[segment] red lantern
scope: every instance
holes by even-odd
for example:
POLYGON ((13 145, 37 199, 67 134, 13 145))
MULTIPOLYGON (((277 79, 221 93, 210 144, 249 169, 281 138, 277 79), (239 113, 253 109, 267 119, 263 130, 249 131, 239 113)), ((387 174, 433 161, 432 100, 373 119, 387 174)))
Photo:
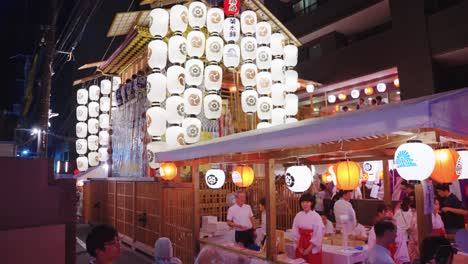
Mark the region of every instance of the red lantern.
POLYGON ((374 92, 374 88, 372 86, 368 86, 370 87, 365 88, 364 93, 369 96, 373 94, 374 92))
POLYGON ((162 163, 160 169, 161 174, 161 178, 165 180, 171 180, 175 178, 177 174, 177 166, 173 163, 162 163))
POLYGON ((400 83, 398 78, 396 78, 396 80, 395 78, 393 82, 395 87, 399 88, 400 87, 400 83))
POLYGON ((241 4, 241 0, 224 0, 224 12, 226 16, 237 16, 240 12, 241 4))
POLYGON ((341 101, 345 101, 347 99, 347 95, 343 93, 342 93, 338 95, 338 99, 341 101))
POLYGON ((435 181, 439 183, 451 183, 457 180, 461 173, 462 165, 461 161, 460 156, 457 151, 447 148, 442 149, 438 149, 434 151, 436 158, 436 164, 432 173, 431 178, 435 181))

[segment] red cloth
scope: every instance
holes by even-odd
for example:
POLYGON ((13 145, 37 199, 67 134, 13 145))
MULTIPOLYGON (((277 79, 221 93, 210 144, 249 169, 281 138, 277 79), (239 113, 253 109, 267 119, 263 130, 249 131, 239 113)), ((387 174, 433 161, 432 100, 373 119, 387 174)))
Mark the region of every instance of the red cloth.
POLYGON ((445 230, 442 228, 438 228, 440 229, 432 229, 432 234, 436 235, 445 236, 446 234, 445 230))
POLYGON ((313 234, 313 230, 299 228, 299 232, 300 236, 298 244, 298 246, 296 249, 296 258, 302 258, 308 263, 321 264, 322 262, 322 252, 320 251, 319 253, 313 254, 303 255, 299 252, 299 248, 305 249, 311 245, 310 239, 311 240, 313 234))
POLYGON ((392 243, 388 245, 387 248, 390 252, 390 254, 393 260, 394 259, 395 261, 394 257, 397 250, 397 247, 396 243, 392 243))

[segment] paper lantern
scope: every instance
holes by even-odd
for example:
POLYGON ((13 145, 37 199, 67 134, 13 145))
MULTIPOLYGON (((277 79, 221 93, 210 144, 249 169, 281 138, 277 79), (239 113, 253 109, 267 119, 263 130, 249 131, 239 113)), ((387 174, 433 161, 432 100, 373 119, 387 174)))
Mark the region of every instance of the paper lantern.
POLYGON ((291 44, 284 46, 284 58, 286 67, 294 67, 297 65, 298 59, 298 49, 295 45, 291 44))
POLYGON ((207 171, 205 175, 205 181, 207 186, 212 189, 218 189, 222 187, 224 185, 225 181, 225 174, 223 170, 217 169, 211 169, 207 171))
POLYGON ((166 91, 167 79, 165 75, 161 73, 153 73, 147 76, 147 97, 150 102, 156 102, 160 103, 164 101, 166 98, 166 91))
POLYGON ((384 83, 378 83, 376 87, 378 92, 382 93, 386 91, 386 84, 384 83))
POLYGON ((394 79, 393 83, 395 87, 399 88, 400 87, 400 83, 398 78, 394 79))
POLYGON ((225 67, 226 67, 231 70, 235 68, 239 65, 240 59, 240 49, 238 45, 234 44, 228 44, 224 46, 223 51, 223 60, 225 67))
POLYGON ((186 6, 182 5, 175 5, 171 8, 170 13, 170 25, 171 31, 175 32, 179 32, 182 33, 186 31, 188 24, 188 10, 186 6))
POLYGON ((285 73, 285 78, 286 92, 294 92, 297 90, 298 86, 297 87, 298 81, 298 75, 297 71, 293 70, 287 70, 285 73))
POLYGON ((165 109, 162 108, 158 106, 156 106, 148 109, 146 113, 147 123, 147 130, 150 135, 154 137, 160 137, 165 133, 166 129, 166 127, 167 117, 165 109))
POLYGON ((88 149, 87 142, 87 140, 85 139, 79 139, 77 140, 76 141, 76 146, 75 144, 77 154, 82 155, 86 154, 88 149))
POLYGON ((177 175, 177 166, 173 163, 162 163, 160 169, 161 178, 168 181, 174 179, 177 175))
POLYGON ((258 94, 255 90, 249 89, 251 90, 244 90, 241 95, 242 107, 243 112, 250 114, 254 113, 257 109, 256 104, 257 106, 258 94))
MULTIPOLYGON (((179 95, 183 93, 185 89, 185 68, 178 65, 173 65, 168 68, 167 73, 167 91, 171 94, 179 94, 179 95)), ((153 78, 151 81, 155 83, 159 82, 164 88, 164 76, 157 75, 157 78, 153 78)), ((163 89, 160 87, 158 87, 158 93, 156 98, 161 102, 160 99, 165 98, 165 94, 159 89, 163 89)))
POLYGON ((239 40, 240 36, 240 24, 239 20, 235 17, 228 17, 224 20, 223 25, 223 36, 224 40, 228 43, 235 43, 239 40))
POLYGON ((81 105, 87 104, 88 102, 88 91, 85 89, 79 89, 77 92, 77 103, 81 105))
POLYGON ((366 180, 372 182, 376 180, 377 180, 377 173, 382 170, 382 162, 380 161, 364 161, 363 164, 362 169, 363 167, 363 172, 367 174, 368 176, 368 180, 366 180))
POLYGON ((384 174, 382 170, 380 171, 379 172, 379 180, 384 180, 384 174))
POLYGON ((160 8, 156 8, 152 10, 151 11, 149 15, 149 31, 152 36, 157 36, 164 37, 166 36, 168 31, 169 17, 169 13, 166 9, 160 8))
POLYGON ((206 57, 207 61, 212 62, 219 62, 222 60, 223 56, 224 42, 221 37, 217 36, 210 36, 206 41, 206 57))
POLYGON ((89 166, 94 167, 99 165, 99 156, 98 152, 92 152, 88 153, 88 158, 89 166))
POLYGON ((259 69, 261 70, 265 69, 266 70, 271 68, 272 60, 271 50, 270 47, 266 46, 260 46, 257 50, 256 63, 259 69))
POLYGON ((90 102, 88 105, 88 113, 89 117, 97 117, 99 114, 99 103, 95 102, 90 102))
POLYGON ((88 118, 88 107, 83 105, 81 105, 77 107, 76 112, 77 120, 80 121, 86 121, 88 118))
POLYGON ((255 38, 251 36, 246 36, 241 39, 241 45, 240 43, 241 51, 241 56, 243 61, 252 61, 256 59, 257 49, 257 42, 255 38))
POLYGON ((98 149, 99 143, 98 145, 99 140, 98 136, 94 135, 90 135, 89 137, 88 135, 87 141, 88 149, 92 151, 96 151, 98 149))
POLYGON ((185 145, 184 136, 184 132, 181 126, 169 126, 166 132, 166 143, 171 147, 176 147, 185 145))
POLYGON ((306 85, 306 91, 309 93, 313 93, 315 90, 315 85, 313 84, 310 84, 306 85))
POLYGON ((182 128, 184 132, 184 139, 186 144, 192 144, 196 143, 200 140, 201 130, 201 122, 198 118, 190 117, 185 119, 184 120, 182 124, 182 128))
POLYGON ((157 39, 150 42, 149 41, 148 48, 148 64, 151 68, 156 69, 164 69, 166 66, 167 62, 168 50, 167 43, 162 40, 158 39, 157 39))
POLYGON ((251 63, 246 63, 241 66, 241 74, 240 74, 242 85, 245 87, 252 87, 256 85, 257 70, 257 66, 255 64, 251 63))
POLYGON ((347 95, 343 93, 341 93, 338 95, 338 99, 341 101, 345 101, 347 99, 347 95))
POLYGON ((101 97, 100 100, 100 105, 99 103, 100 109, 102 112, 106 112, 110 111, 110 97, 101 97))
POLYGON ((117 102, 116 93, 114 92, 112 92, 111 99, 112 97, 111 102, 112 109, 116 109, 114 108, 118 106, 117 102))
POLYGON ((227 16, 237 16, 239 13, 241 9, 241 0, 224 0, 224 12, 226 15, 227 16))
POLYGON ((335 103, 336 101, 336 96, 334 95, 329 95, 328 98, 328 102, 331 103, 335 103))
POLYGON ((99 145, 103 146, 107 146, 109 143, 109 133, 106 131, 100 131, 99 134, 99 145))
POLYGON ((354 89, 354 90, 351 91, 351 96, 354 100, 355 99, 359 98, 360 94, 359 90, 354 89))
POLYGON ((468 151, 466 150, 459 150, 457 151, 460 157, 462 166, 460 177, 457 179, 461 180, 464 179, 468 179, 468 151))
POLYGON ((322 174, 322 180, 324 183, 328 183, 332 182, 332 175, 331 175, 327 172, 326 172, 322 174))
POLYGON ((360 183, 361 173, 361 169, 358 163, 351 161, 343 161, 345 162, 340 162, 336 164, 336 173, 337 189, 342 190, 353 190, 358 187, 360 183))
POLYGON ((282 82, 284 81, 285 75, 284 70, 285 64, 284 60, 280 59, 273 59, 271 63, 271 67, 272 79, 273 81, 282 82))
POLYGON ((271 98, 267 96, 263 96, 263 97, 258 98, 257 105, 257 114, 259 119, 262 120, 267 120, 271 119, 272 111, 273 105, 272 107, 272 102, 271 98))
POLYGON ((247 166, 238 166, 233 170, 232 175, 232 179, 234 183, 237 187, 248 187, 253 183, 254 177, 254 171, 251 167, 247 166))
POLYGON ((270 44, 273 56, 283 56, 284 54, 284 46, 285 36, 281 33, 277 32, 279 33, 273 33, 271 36, 271 42, 270 44))
POLYGON ((199 58, 202 57, 205 50, 205 44, 206 38, 205 40, 205 35, 200 31, 194 30, 196 31, 190 31, 187 36, 187 53, 189 57, 199 58))
POLYGON ((117 90, 120 86, 122 82, 121 78, 118 76, 113 76, 112 79, 112 91, 117 91, 117 90))
POLYGON ((272 111, 272 122, 271 120, 272 125, 277 125, 284 124, 285 122, 286 114, 286 110, 283 108, 274 108, 272 111))
POLYGON ((368 87, 364 89, 364 93, 369 96, 373 94, 374 92, 374 91, 373 87, 368 87))
POLYGON ((272 102, 273 106, 283 106, 285 103, 285 86, 281 83, 276 83, 272 85, 272 94, 271 92, 272 102))
POLYGON ((76 163, 77 161, 77 167, 79 171, 84 172, 82 171, 87 171, 88 169, 88 161, 87 157, 78 157, 76 163))
POLYGON ((272 124, 266 121, 261 121, 263 122, 259 122, 257 125, 257 129, 259 129, 268 128, 272 126, 272 124))
POLYGON ((270 44, 271 32, 271 24, 268 22, 264 21, 257 23, 256 32, 256 38, 259 45, 266 44, 270 44))
POLYGON ((105 79, 100 82, 100 90, 101 94, 105 95, 109 95, 111 92, 112 88, 112 84, 110 80, 106 79, 105 79))
POLYGON ((264 71, 257 74, 256 82, 257 84, 257 92, 260 94, 264 95, 269 94, 271 93, 272 81, 272 77, 271 73, 267 71, 264 71))
POLYGON ((160 164, 156 162, 157 158, 157 157, 156 153, 159 152, 163 151, 167 149, 167 144, 164 142, 159 141, 155 141, 150 143, 149 143, 146 148, 147 150, 147 159, 149 163, 150 168, 155 169, 156 169, 160 168, 160 164))
POLYGON ((207 13, 207 9, 206 5, 202 2, 201 1, 198 1, 190 3, 188 10, 188 15, 189 13, 188 19, 189 25, 193 28, 197 27, 201 29, 201 28, 205 26, 207 13))
POLYGON ((204 66, 203 61, 202 61, 198 59, 191 59, 186 62, 185 67, 185 81, 187 85, 192 86, 198 86, 202 84, 204 76, 204 66))
POLYGON ((197 88, 188 88, 184 93, 184 112, 188 115, 196 115, 200 114, 202 107, 202 102, 203 94, 201 90, 197 88))
POLYGON ((241 13, 241 20, 240 18, 241 24, 241 29, 243 34, 252 34, 252 35, 256 32, 257 20, 257 16, 255 12, 250 10, 248 10, 241 13))
POLYGON ((286 185, 290 191, 297 193, 301 193, 306 191, 307 190, 308 190, 311 185, 313 178, 313 176, 311 170, 306 166, 290 166, 286 171, 285 177, 285 181, 286 185))
POLYGON ((98 152, 99 161, 104 162, 106 162, 109 158, 108 149, 106 148, 100 148, 99 147, 98 152))
POLYGON ((401 177, 408 181, 422 181, 428 178, 431 174, 433 172, 436 160, 435 155, 433 149, 429 146, 420 142, 414 141, 410 141, 410 142, 400 145, 397 149, 395 153, 394 160, 395 167, 397 171, 401 177))
POLYGON ((368 173, 363 172, 362 174, 361 181, 362 183, 366 183, 369 179, 369 177, 368 173))
POLYGON ((218 8, 209 8, 207 14, 207 28, 209 33, 221 33, 223 29, 224 13, 222 9, 218 8))
POLYGON ((78 138, 85 138, 87 135, 88 130, 87 127, 87 123, 83 122, 78 122, 76 125, 76 134, 78 138))
POLYGON ((186 61, 187 49, 187 41, 183 36, 179 35, 174 35, 169 39, 168 46, 168 58, 171 63, 177 63, 181 64, 185 62, 186 61))
POLYGON ((222 97, 216 94, 210 94, 204 97, 204 113, 206 118, 210 120, 220 119, 222 112, 222 97))
POLYGON ((98 101, 100 96, 100 90, 99 86, 95 85, 91 85, 89 88, 89 99, 92 101, 98 101))
POLYGON ((288 124, 298 122, 298 119, 294 117, 288 117, 285 119, 285 123, 288 124))
POLYGON ((236 92, 237 91, 237 87, 235 86, 231 86, 230 88, 229 86, 229 91, 231 94, 236 92))
POLYGON ((88 132, 91 134, 97 134, 99 130, 99 123, 98 119, 92 118, 88 120, 88 132))
POLYGON ((210 65, 205 68, 204 75, 205 75, 204 80, 205 87, 207 91, 218 91, 221 89, 223 77, 223 71, 221 67, 215 64, 214 65, 210 65))
POLYGON ((457 180, 460 176, 462 172, 462 161, 458 152, 453 149, 445 148, 441 149, 434 150, 435 158, 435 166, 433 171, 431 175, 431 179, 439 183, 451 183, 457 180))
POLYGON ((181 124, 184 118, 185 113, 184 112, 184 99, 180 96, 170 96, 166 101, 166 106, 167 122, 170 124, 181 124))
POLYGON ((110 126, 110 118, 109 114, 101 114, 99 117, 99 127, 102 129, 108 129, 110 126))
POLYGON ((297 114, 298 112, 298 96, 295 94, 287 94, 285 97, 285 105, 286 115, 289 116, 293 116, 297 114))

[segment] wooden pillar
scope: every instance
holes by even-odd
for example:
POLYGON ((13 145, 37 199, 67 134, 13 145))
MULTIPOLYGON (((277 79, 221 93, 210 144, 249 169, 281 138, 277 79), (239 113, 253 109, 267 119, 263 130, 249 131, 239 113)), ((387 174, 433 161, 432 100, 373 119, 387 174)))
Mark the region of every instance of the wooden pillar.
POLYGON ((267 218, 266 229, 267 227, 266 233, 267 259, 271 261, 276 261, 276 194, 275 181, 274 166, 275 162, 272 158, 265 163, 265 182, 266 204, 266 220, 267 218))
POLYGON ((132 215, 132 239, 134 244, 136 241, 136 225, 137 227, 136 220, 137 219, 136 212, 136 196, 137 198, 136 189, 136 183, 134 180, 132 183, 132 194, 133 192, 132 201, 132 206, 133 210, 132 215))
POLYGON ((198 254, 199 250, 200 250, 199 246, 200 228, 200 205, 199 201, 200 189, 200 179, 198 170, 198 166, 199 165, 194 162, 192 162, 191 167, 191 171, 193 187, 193 213, 194 217, 193 224, 193 236, 194 254, 198 254))
POLYGON ((389 168, 389 164, 388 160, 383 160, 383 170, 384 196, 384 202, 387 204, 391 204, 392 198, 391 192, 389 168))
POLYGON ((432 223, 431 214, 424 214, 424 194, 423 185, 420 183, 416 184, 415 185, 415 192, 417 220, 418 236, 419 246, 421 246, 424 239, 426 237, 430 235, 432 230, 432 223))

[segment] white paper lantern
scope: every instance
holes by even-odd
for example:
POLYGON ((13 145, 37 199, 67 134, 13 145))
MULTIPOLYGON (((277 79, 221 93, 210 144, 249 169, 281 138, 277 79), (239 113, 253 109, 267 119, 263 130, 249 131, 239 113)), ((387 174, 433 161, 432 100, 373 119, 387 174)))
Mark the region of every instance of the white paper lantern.
POLYGON ((205 35, 200 31, 191 31, 187 36, 187 53, 189 57, 194 57, 198 58, 202 57, 205 50, 205 40, 206 42, 205 35))
POLYGON ((254 90, 244 90, 241 95, 242 107, 243 112, 250 114, 255 113, 257 109, 257 107, 258 93, 254 90))
POLYGON ((100 110, 103 112, 108 112, 110 110, 110 106, 111 102, 110 101, 110 97, 101 97, 100 100, 100 110))
POLYGON ((109 133, 106 131, 100 131, 99 134, 99 145, 103 146, 107 146, 109 143, 109 133))
POLYGON ((272 79, 274 81, 278 81, 283 82, 285 77, 283 76, 285 75, 284 70, 285 64, 284 60, 280 59, 273 59, 271 63, 271 67, 272 79))
POLYGON ((297 118, 291 117, 287 117, 285 120, 285 122, 286 124, 298 122, 297 118))
POLYGON ((194 2, 190 3, 189 8, 189 14, 188 18, 189 24, 192 28, 197 27, 201 29, 201 28, 205 26, 207 13, 207 9, 206 5, 202 2, 200 1, 196 1, 198 2, 194 2))
POLYGON ((99 86, 95 85, 91 85, 89 88, 89 99, 92 101, 98 101, 100 96, 100 90, 99 86))
POLYGON ((91 151, 96 151, 98 149, 99 143, 98 145, 99 140, 98 136, 94 135, 90 135, 89 137, 88 135, 87 141, 88 149, 91 151))
POLYGON ((84 172, 82 171, 87 171, 88 169, 88 161, 87 157, 78 157, 76 163, 77 161, 77 166, 78 170, 84 172))
POLYGON ((386 84, 384 83, 378 83, 377 86, 377 91, 381 93, 385 92, 387 88, 386 89, 386 84))
POLYGON ((271 24, 265 21, 264 21, 257 23, 256 31, 256 35, 257 41, 259 45, 266 44, 270 44, 271 34, 271 24))
POLYGON ((218 189, 222 187, 224 185, 225 181, 225 173, 223 170, 217 169, 211 169, 207 171, 205 175, 205 181, 207 186, 212 189, 218 189))
POLYGON ((266 95, 271 93, 272 81, 272 76, 270 72, 264 71, 263 72, 259 72, 257 75, 256 82, 257 88, 257 92, 262 95, 266 95))
POLYGON ((267 120, 271 119, 272 113, 272 109, 273 107, 271 98, 267 96, 263 96, 263 97, 258 98, 257 105, 257 114, 259 119, 262 120, 267 120))
POLYGON ((165 75, 161 73, 153 73, 147 76, 147 97, 150 102, 163 102, 166 98, 166 90, 167 80, 165 75))
POLYGON ((275 56, 283 56, 284 54, 284 46, 285 36, 281 33, 277 32, 279 33, 273 33, 271 36, 271 41, 270 46, 272 51, 272 55, 275 56))
POLYGON ((121 78, 118 76, 113 76, 112 79, 112 91, 117 91, 117 90, 120 86, 120 85, 122 82, 121 78))
POLYGON ((272 64, 272 58, 271 51, 270 47, 266 46, 262 46, 257 49, 256 63, 258 67, 260 70, 265 69, 270 69, 272 64))
POLYGON ((186 31, 188 24, 188 10, 186 6, 182 5, 175 5, 171 8, 170 13, 170 25, 171 31, 176 32, 180 32, 182 33, 186 31))
POLYGON ((111 92, 112 88, 112 84, 110 80, 106 79, 105 79, 100 82, 100 91, 102 95, 109 95, 111 92))
POLYGON ((90 102, 88 105, 88 113, 89 117, 97 117, 99 114, 99 103, 95 102, 90 102))
POLYGON ((336 101, 336 96, 334 95, 329 95, 328 98, 328 102, 331 103, 335 103, 336 101))
POLYGON ((457 151, 460 156, 461 164, 462 164, 462 168, 461 173, 458 179, 458 180, 467 179, 468 179, 468 150, 459 150, 457 151))
POLYGON ((147 145, 147 159, 149 163, 149 166, 154 169, 158 169, 160 166, 160 164, 156 162, 157 156, 157 154, 155 153, 163 151, 167 149, 167 144, 164 142, 159 141, 155 141, 150 143, 147 145))
POLYGON ((210 65, 205 68, 204 75, 205 75, 204 82, 206 90, 211 91, 218 91, 221 89, 223 77, 223 71, 221 67, 217 65, 210 65))
POLYGON ((79 105, 76 110, 77 120, 80 121, 86 121, 88 118, 88 107, 83 105, 79 105))
POLYGON ((252 34, 252 35, 256 32, 257 20, 257 16, 255 12, 250 10, 248 10, 241 13, 241 29, 243 34, 252 34))
POLYGON ((203 99, 204 103, 204 113, 206 118, 210 120, 218 119, 221 117, 222 111, 222 97, 216 94, 209 94, 203 99))
POLYGON ((298 49, 295 45, 291 44, 284 46, 284 55, 285 65, 288 67, 294 67, 297 65, 298 59, 298 49))
POLYGON ((394 161, 395 167, 401 177, 408 181, 421 181, 427 179, 431 175, 433 170, 435 166, 435 155, 433 149, 429 146, 425 144, 418 142, 411 142, 400 145, 395 152, 394 161))
POLYGON ((98 152, 92 152, 88 153, 88 158, 89 166, 94 167, 99 165, 99 156, 98 152))
POLYGON ((220 62, 223 56, 224 41, 223 41, 221 37, 217 36, 210 36, 206 41, 206 57, 207 61, 212 62, 220 62))
POLYGON ((284 84, 280 83, 276 83, 272 85, 272 91, 271 95, 272 99, 272 104, 275 106, 283 106, 285 103, 285 88, 284 84))
POLYGON ((154 137, 160 137, 165 133, 166 129, 167 116, 166 113, 165 109, 164 109, 160 107, 156 106, 148 109, 146 113, 147 123, 147 130, 150 135, 154 137))
POLYGON ((79 89, 77 92, 77 103, 81 105, 87 104, 88 102, 88 91, 85 89, 79 89))
POLYGON ((173 65, 168 68, 167 73, 167 91, 171 94, 179 94, 179 95, 183 93, 185 89, 185 68, 181 66, 177 65, 173 65))
POLYGON ((254 37, 248 36, 242 38, 240 48, 241 46, 241 56, 244 62, 245 61, 249 61, 247 60, 253 61, 256 59, 257 51, 257 41, 254 37))
POLYGON ((287 186, 290 191, 297 193, 301 193, 307 191, 311 185, 313 178, 313 176, 311 170, 306 166, 291 166, 286 170, 285 179, 286 186, 287 186))
POLYGON ((202 102, 203 94, 201 90, 197 88, 188 88, 184 93, 184 112, 188 115, 197 115, 201 113, 202 105, 203 107, 202 102))
POLYGON ((277 125, 284 124, 285 122, 286 114, 286 110, 283 108, 274 108, 272 111, 272 119, 271 121, 272 125, 277 125))
POLYGON ((218 8, 210 8, 207 13, 207 28, 209 33, 221 33, 223 29, 224 15, 224 13, 222 9, 218 8))
POLYGON ((164 69, 166 66, 167 62, 168 50, 167 43, 162 40, 158 39, 157 39, 150 42, 149 41, 148 48, 148 64, 151 68, 156 69, 164 69))
POLYGON ((113 109, 118 106, 117 104, 116 93, 114 92, 112 92, 111 96, 112 100, 111 98, 111 104, 113 109))
POLYGON ((293 70, 287 70, 285 73, 285 81, 286 91, 289 92, 294 92, 297 90, 298 86, 297 87, 298 81, 298 75, 297 71, 293 70))
POLYGON ((98 152, 99 160, 99 161, 104 162, 106 162, 107 161, 109 157, 108 150, 107 148, 99 148, 98 152))
POLYGON ((373 182, 380 179, 379 178, 378 172, 382 170, 383 166, 381 161, 364 161, 363 164, 362 168, 365 173, 367 173, 368 177, 367 181, 369 182, 373 182))
POLYGON ((99 117, 99 127, 102 129, 108 129, 110 126, 110 118, 109 114, 101 114, 99 117))
POLYGON ((360 94, 359 90, 354 89, 354 90, 351 91, 351 96, 354 100, 355 99, 359 98, 360 94))
POLYGON ((88 130, 87 125, 87 123, 83 122, 78 122, 76 125, 76 134, 78 138, 85 138, 87 135, 88 130))
POLYGON ((77 154, 82 155, 86 154, 88 149, 87 144, 87 140, 85 139, 80 139, 76 140, 76 150, 77 154))
POLYGON ((240 61, 240 49, 238 45, 234 44, 228 44, 224 46, 223 51, 223 60, 224 64, 227 68, 232 69, 236 68, 239 65, 240 61))
MULTIPOLYGON (((166 104, 167 122, 170 124, 181 124, 184 118, 184 99, 180 96, 171 96, 166 100, 166 104)), ((167 137, 167 132, 166 135, 167 137)))
POLYGON ((168 50, 168 58, 171 63, 177 63, 181 64, 185 62, 186 60, 187 49, 186 45, 187 41, 186 38, 180 35, 174 35, 169 39, 168 50))
POLYGON ((169 12, 166 10, 162 8, 156 8, 151 11, 149 15, 149 30, 151 35, 154 36, 166 37, 168 31, 169 17, 169 12))
POLYGON ((268 122, 264 121, 260 122, 257 124, 257 129, 259 129, 268 128, 272 126, 272 124, 268 122))
POLYGON ((198 86, 202 84, 204 76, 204 65, 202 61, 198 59, 191 59, 186 62, 185 67, 185 81, 187 85, 192 86, 198 86))
POLYGON ((310 84, 306 85, 306 91, 309 93, 313 93, 315 90, 315 85, 313 84, 310 84))
POLYGON ((245 87, 253 87, 256 85, 257 71, 258 73, 257 67, 255 64, 251 63, 246 63, 241 66, 241 74, 240 74, 242 85, 245 87))
POLYGON ((201 130, 201 122, 198 118, 190 117, 185 119, 184 120, 182 124, 182 128, 184 132, 184 139, 186 144, 192 144, 196 143, 200 140, 201 130))
POLYGON ((171 147, 176 147, 185 145, 184 134, 182 127, 178 126, 169 126, 166 132, 166 143, 171 147))
POLYGON ((240 21, 235 17, 228 17, 224 20, 223 25, 223 37, 226 42, 232 42, 234 43, 238 41, 240 37, 240 21))
POLYGON ((88 120, 88 130, 89 134, 97 134, 99 130, 99 123, 98 119, 94 118, 92 118, 88 120))
POLYGON ((297 114, 298 112, 298 96, 295 94, 287 94, 285 97, 285 105, 286 115, 289 116, 293 116, 297 114))

